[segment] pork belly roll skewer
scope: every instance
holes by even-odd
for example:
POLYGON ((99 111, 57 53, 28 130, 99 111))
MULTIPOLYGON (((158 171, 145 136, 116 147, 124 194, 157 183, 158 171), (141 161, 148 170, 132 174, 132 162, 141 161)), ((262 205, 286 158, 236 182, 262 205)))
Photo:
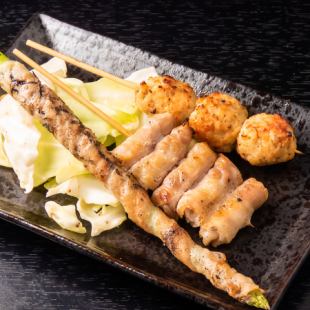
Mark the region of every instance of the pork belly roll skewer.
POLYGON ((156 145, 160 139, 170 133, 173 128, 175 124, 175 120, 173 116, 169 113, 165 113, 161 114, 157 114, 148 120, 144 126, 143 126, 134 134, 126 139, 126 140, 112 151, 113 155, 120 160, 122 167, 129 168, 138 161, 153 151, 156 145))
POLYGON ((165 177, 182 158, 183 160, 189 149, 192 136, 192 132, 187 123, 183 123, 183 124, 173 129, 171 133, 162 139, 156 146, 154 151, 140 160, 140 161, 131 167, 131 172, 145 189, 149 189, 154 190, 160 185, 165 177))
POLYGON ((218 210, 217 210, 204 222, 200 228, 200 235, 203 239, 203 243, 207 245, 211 243, 214 247, 225 243, 230 243, 240 229, 251 224, 250 222, 253 212, 263 204, 268 199, 268 192, 262 183, 253 178, 250 178, 237 188, 218 210))
POLYGON ((147 194, 132 176, 117 166, 115 158, 96 140, 91 130, 86 128, 54 92, 40 83, 37 78, 18 62, 7 61, 0 66, 0 86, 9 93, 32 115, 36 118, 75 156, 84 163, 85 167, 108 187, 124 206, 129 218, 144 230, 160 238, 173 254, 178 259, 192 270, 204 274, 216 288, 224 290, 233 297, 243 302, 260 307, 268 308, 268 302, 264 297, 260 288, 249 278, 239 273, 229 266, 224 255, 217 252, 212 252, 195 244, 186 231, 179 226, 174 220, 169 218, 158 208, 154 207, 147 194))
POLYGON ((183 217, 194 227, 199 227, 209 217, 210 217, 216 208, 222 204, 228 196, 236 187, 242 183, 242 177, 238 169, 227 157, 222 154, 220 154, 214 165, 197 185, 192 188, 185 193, 178 202, 176 210, 178 215, 182 218, 183 217))
POLYGON ((156 189, 152 195, 152 199, 156 206, 161 207, 170 217, 177 218, 178 216, 176 212, 176 206, 181 196, 196 182, 200 180, 203 176, 213 165, 217 156, 209 147, 206 143, 196 143, 190 151, 185 159, 181 161, 181 163, 166 176, 161 186, 156 189))

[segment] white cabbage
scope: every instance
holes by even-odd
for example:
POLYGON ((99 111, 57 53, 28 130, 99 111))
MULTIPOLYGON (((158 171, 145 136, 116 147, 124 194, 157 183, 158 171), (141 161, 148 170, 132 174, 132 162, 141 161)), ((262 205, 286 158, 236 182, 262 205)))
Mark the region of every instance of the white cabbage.
POLYGON ((40 134, 33 123, 32 118, 11 96, 7 95, 1 100, 0 107, 0 131, 4 138, 3 148, 7 157, 19 179, 21 188, 25 189, 25 193, 29 193, 33 189, 34 185, 34 170, 36 158, 38 157, 38 151, 37 146, 40 139, 40 134))
POLYGON ((154 77, 158 76, 158 75, 155 68, 153 67, 148 67, 134 72, 125 79, 136 83, 140 83, 147 80, 150 77, 154 77))
POLYGON ((102 232, 119 226, 126 218, 125 210, 111 192, 107 190, 103 183, 91 175, 83 175, 70 178, 70 179, 58 185, 51 181, 48 187, 47 197, 59 194, 66 194, 78 198, 77 209, 81 218, 90 222, 91 224, 91 236, 97 236, 102 232))
POLYGON ((103 182, 97 180, 94 176, 90 175, 82 175, 73 177, 62 183, 48 189, 46 196, 50 197, 57 194, 66 194, 70 196, 75 197, 79 199, 83 199, 87 204, 109 205, 114 206, 118 205, 118 201, 111 192, 107 190, 103 182))
POLYGON ((86 229, 78 218, 76 214, 75 206, 73 205, 66 205, 62 206, 53 201, 48 201, 45 205, 45 209, 49 217, 53 219, 58 225, 64 229, 78 233, 82 234, 86 233, 86 229))
POLYGON ((88 204, 84 201, 80 199, 77 204, 77 209, 81 218, 91 223, 91 236, 96 236, 104 231, 112 229, 120 225, 124 221, 126 220, 126 216, 125 212, 123 208, 119 203, 114 206, 106 205, 88 204))
MULTIPOLYGON (((41 65, 44 69, 56 76, 61 78, 65 78, 67 75, 67 67, 65 61, 56 57, 52 58, 47 62, 41 65)), ((46 85, 53 90, 55 90, 55 87, 53 83, 39 72, 35 70, 33 70, 34 74, 38 77, 42 84, 46 85)))

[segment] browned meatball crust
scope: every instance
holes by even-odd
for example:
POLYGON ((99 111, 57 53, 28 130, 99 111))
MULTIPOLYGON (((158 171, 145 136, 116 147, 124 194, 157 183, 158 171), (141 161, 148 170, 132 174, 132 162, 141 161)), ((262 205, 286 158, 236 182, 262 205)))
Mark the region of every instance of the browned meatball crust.
POLYGON ((148 114, 154 114, 168 112, 173 115, 179 124, 184 120, 189 117, 190 113, 194 110, 196 102, 196 96, 193 90, 189 84, 177 80, 169 76, 159 76, 155 77, 151 77, 145 82, 141 83, 136 95, 136 102, 140 110, 148 114))
POLYGON ((196 137, 200 140, 205 141, 215 150, 219 152, 229 152, 234 148, 237 137, 243 123, 246 119, 248 115, 247 109, 235 98, 223 93, 216 92, 198 99, 196 107, 189 120, 190 127, 195 131, 196 137))
POLYGON ((270 165, 288 161, 293 158, 294 158, 297 146, 293 128, 291 126, 284 118, 277 114, 272 114, 260 113, 252 116, 245 121, 238 136, 237 143, 237 151, 243 159, 247 160, 253 165, 259 166, 270 165))

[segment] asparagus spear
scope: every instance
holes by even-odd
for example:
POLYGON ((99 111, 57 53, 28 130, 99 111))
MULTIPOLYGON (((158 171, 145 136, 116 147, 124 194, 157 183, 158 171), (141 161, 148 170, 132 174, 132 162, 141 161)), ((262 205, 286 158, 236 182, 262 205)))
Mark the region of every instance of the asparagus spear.
POLYGON ((250 292, 246 298, 245 298, 244 302, 249 305, 252 306, 263 309, 269 310, 270 308, 268 301, 261 291, 259 290, 255 290, 251 292, 250 292))
POLYGON ((9 60, 9 59, 5 54, 0 51, 0 64, 4 63, 4 62, 9 60))

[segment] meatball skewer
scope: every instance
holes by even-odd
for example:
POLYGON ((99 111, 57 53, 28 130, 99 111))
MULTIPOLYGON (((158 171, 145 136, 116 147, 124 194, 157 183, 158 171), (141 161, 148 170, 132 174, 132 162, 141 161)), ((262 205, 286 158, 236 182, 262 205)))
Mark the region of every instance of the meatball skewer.
POLYGON ((168 112, 173 115, 178 123, 180 123, 189 117, 190 113, 194 110, 196 103, 196 96, 194 91, 189 84, 177 80, 169 76, 165 75, 163 76, 151 77, 146 81, 142 82, 136 93, 136 102, 140 110, 148 114, 152 114, 168 112))
POLYGON ((136 100, 137 104, 142 111, 148 114, 154 114, 167 112, 172 113, 179 125, 183 122, 195 108, 196 100, 196 96, 194 91, 189 84, 177 80, 169 76, 161 76, 149 78, 147 82, 142 82, 140 85, 130 81, 125 80, 104 71, 82 62, 69 56, 63 54, 45 46, 31 40, 27 40, 25 44, 48 55, 57 57, 75 66, 99 76, 110 79, 122 85, 130 88, 136 90, 136 100))
MULTIPOLYGON (((154 114, 166 112, 173 114, 179 124, 191 114, 190 121, 190 125, 196 133, 197 137, 206 142, 214 149, 221 152, 230 152, 235 145, 237 136, 243 123, 247 117, 247 113, 246 108, 242 106, 238 100, 226 94, 216 93, 198 99, 196 108, 196 96, 194 91, 188 84, 174 79, 168 76, 162 76, 150 78, 145 82, 140 85, 127 81, 65 55, 30 40, 27 40, 27 45, 47 54, 53 56, 58 57, 72 64, 92 73, 110 79, 136 90, 136 101, 141 110, 149 114, 154 114)), ((287 142, 279 146, 276 144, 273 151, 279 159, 263 159, 254 165, 260 165, 271 164, 285 161, 293 158, 295 154, 303 154, 294 147, 294 142, 287 142)), ((248 144, 239 138, 239 150, 244 154, 248 151, 246 145, 243 149, 242 145, 248 144)), ((270 138, 266 144, 275 144, 270 138)), ((243 158, 247 159, 248 155, 243 155, 243 158)), ((296 139, 294 135, 292 140, 296 139)))

